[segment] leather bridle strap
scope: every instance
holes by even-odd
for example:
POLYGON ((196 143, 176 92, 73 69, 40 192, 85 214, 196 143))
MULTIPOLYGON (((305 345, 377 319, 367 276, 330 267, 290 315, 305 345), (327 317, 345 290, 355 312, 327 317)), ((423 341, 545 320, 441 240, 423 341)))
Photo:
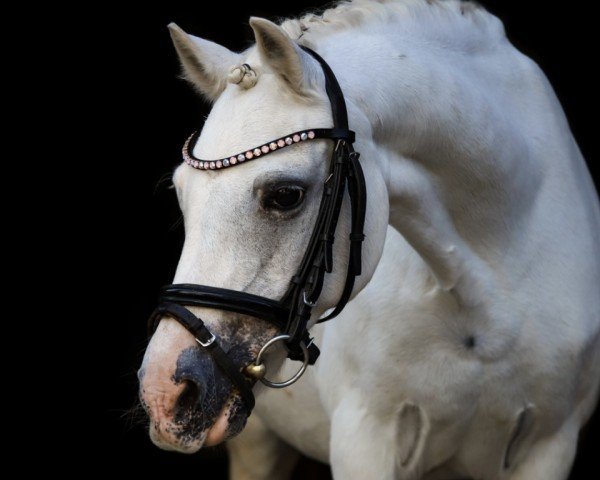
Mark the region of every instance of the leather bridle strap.
MULTIPOLYGON (((360 154, 354 151, 353 145, 354 141, 354 134, 352 137, 347 139, 343 147, 347 148, 347 160, 346 164, 349 196, 351 201, 351 224, 349 261, 345 283, 341 297, 333 311, 327 316, 319 320, 319 324, 335 317, 341 312, 349 300, 355 283, 355 277, 362 274, 362 245, 365 238, 364 231, 367 196, 364 174, 359 160, 360 154)), ((332 69, 322 57, 314 51, 306 47, 301 47, 320 63, 326 78, 326 91, 332 107, 332 114, 334 122, 334 129, 349 131, 347 110, 344 96, 338 81, 332 69)))
POLYGON ((191 333, 200 347, 209 353, 221 370, 238 390, 243 401, 248 409, 249 414, 255 406, 255 400, 252 390, 252 386, 250 382, 239 370, 227 354, 220 346, 214 334, 209 331, 202 320, 197 317, 186 308, 175 303, 161 303, 153 313, 149 320, 149 334, 152 335, 156 329, 160 320, 163 316, 169 316, 175 319, 191 333))
POLYGON ((192 284, 175 284, 162 287, 160 291, 160 302, 177 303, 182 305, 202 307, 228 311, 248 315, 265 320, 282 330, 284 329, 288 311, 280 302, 263 297, 237 291, 206 286, 200 286, 192 284))
POLYGON ((340 86, 334 73, 322 57, 308 47, 300 47, 320 63, 326 79, 326 91, 331 105, 335 131, 348 132, 347 136, 338 138, 334 150, 328 179, 325 184, 321 205, 313 234, 297 275, 292 280, 292 286, 284 298, 283 303, 291 302, 291 309, 286 331, 292 338, 288 341, 289 357, 298 360, 302 358, 302 353, 298 343, 308 340, 307 324, 310 318, 312 309, 322 290, 325 273, 331 273, 333 266, 332 254, 334 235, 342 204, 346 181, 351 202, 352 221, 351 226, 349 259, 344 287, 340 298, 334 310, 318 323, 332 319, 341 312, 349 300, 355 283, 355 277, 361 274, 362 243, 364 239, 364 228, 366 209, 366 190, 364 176, 359 160, 359 154, 353 150, 354 134, 349 130, 346 103, 340 86))
POLYGON ((353 151, 349 156, 350 160, 348 180, 348 190, 351 202, 352 220, 350 239, 350 248, 349 261, 346 279, 343 291, 339 300, 333 311, 325 317, 318 320, 317 323, 322 323, 336 317, 342 311, 349 300, 355 283, 355 277, 362 274, 362 244, 365 238, 364 232, 364 227, 366 211, 366 187, 363 173, 359 163, 359 154, 353 151))

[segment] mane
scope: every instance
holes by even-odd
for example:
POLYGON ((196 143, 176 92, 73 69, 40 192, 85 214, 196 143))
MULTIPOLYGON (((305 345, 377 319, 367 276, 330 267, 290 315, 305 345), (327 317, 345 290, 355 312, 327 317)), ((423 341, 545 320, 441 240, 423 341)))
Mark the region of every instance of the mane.
POLYGON ((344 0, 327 9, 308 13, 299 18, 282 20, 280 24, 290 37, 307 46, 316 46, 320 40, 335 33, 357 28, 375 28, 392 24, 412 25, 416 24, 420 26, 420 34, 431 40, 441 41, 445 44, 470 49, 479 49, 496 44, 506 38, 505 30, 501 21, 491 14, 477 2, 456 0, 344 0), (465 29, 465 22, 469 23, 472 28, 465 29))

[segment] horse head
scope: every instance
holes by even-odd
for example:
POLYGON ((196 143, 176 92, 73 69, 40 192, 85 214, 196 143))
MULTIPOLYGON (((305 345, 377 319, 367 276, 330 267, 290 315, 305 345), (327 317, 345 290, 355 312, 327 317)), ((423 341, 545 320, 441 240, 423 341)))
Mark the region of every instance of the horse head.
MULTIPOLYGON (((216 44, 187 34, 174 25, 169 28, 187 80, 214 104, 188 160, 176 169, 173 180, 184 219, 185 241, 174 283, 206 285, 243 292, 277 300, 283 297, 290 286, 290 280, 303 260, 318 214, 335 142, 323 140, 305 141, 311 132, 285 137, 288 133, 315 127, 329 127, 332 123, 332 110, 325 88, 325 77, 318 62, 294 43, 280 27, 264 19, 251 19, 257 45, 240 55, 216 44), (204 163, 193 158, 223 159, 204 163)), ((150 433, 152 440, 162 448, 192 453, 205 445, 215 445, 240 432, 250 412, 238 389, 207 352, 199 348, 194 335, 172 318, 163 315, 148 346, 140 372, 140 398, 151 420, 150 433)), ((279 333, 277 328, 259 318, 224 310, 194 307, 192 311, 202 320, 233 364, 241 371, 255 360, 262 346, 279 333)), ((378 170, 367 168, 365 173, 369 198, 366 229, 369 233, 363 249, 362 273, 354 286, 354 295, 368 283, 381 256, 388 220, 388 197, 385 184, 378 170)), ((350 247, 351 215, 348 200, 342 203, 333 251, 333 271, 326 278, 308 326, 328 309, 336 305, 344 288, 350 247)), ((369 123, 357 113, 352 118, 353 127, 361 139, 359 146, 367 159, 369 150, 369 123)), ((283 364, 285 353, 279 344, 265 355, 270 375, 283 364)), ((351 115, 359 110, 350 105, 351 115)))

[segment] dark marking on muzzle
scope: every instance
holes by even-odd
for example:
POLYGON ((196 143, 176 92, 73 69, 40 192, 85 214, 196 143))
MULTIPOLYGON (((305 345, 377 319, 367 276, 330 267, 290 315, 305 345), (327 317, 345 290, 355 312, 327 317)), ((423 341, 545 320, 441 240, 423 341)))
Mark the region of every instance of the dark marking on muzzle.
MULTIPOLYGON (((245 425, 250 412, 238 394, 232 395, 233 384, 221 371, 210 355, 198 347, 192 346, 183 350, 178 358, 172 381, 176 384, 186 383, 186 387, 179 398, 173 422, 178 428, 176 434, 182 443, 186 444, 198 439, 203 433, 212 427, 224 408, 228 417, 227 438, 231 438, 241 432, 245 425)), ((232 361, 242 369, 254 360, 256 353, 264 343, 276 333, 275 329, 260 320, 236 315, 219 324, 220 332, 218 340, 232 361)))
POLYGON ((180 427, 177 435, 183 443, 191 442, 196 439, 205 431, 213 425, 226 402, 229 396, 232 386, 228 379, 218 372, 218 368, 209 356, 205 354, 193 345, 182 351, 178 358, 176 370, 171 380, 177 384, 186 383, 186 387, 179 399, 173 423, 180 427))

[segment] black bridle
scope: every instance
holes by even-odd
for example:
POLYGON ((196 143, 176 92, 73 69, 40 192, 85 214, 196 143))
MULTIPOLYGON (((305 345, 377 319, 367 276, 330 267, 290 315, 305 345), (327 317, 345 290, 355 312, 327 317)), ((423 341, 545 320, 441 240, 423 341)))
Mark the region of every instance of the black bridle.
MULTIPOLYGON (((366 207, 366 186, 358 154, 352 147, 356 135, 349 129, 346 105, 342 91, 332 70, 322 57, 309 48, 301 47, 320 63, 326 79, 326 91, 331 105, 333 120, 333 128, 318 128, 292 134, 285 139, 298 138, 301 134, 303 139, 323 138, 334 140, 335 144, 314 229, 302 261, 282 299, 278 301, 239 291, 194 284, 174 284, 163 287, 160 293, 159 305, 150 318, 149 328, 152 334, 163 315, 172 317, 192 333, 200 346, 208 352, 238 390, 248 410, 248 415, 254 406, 252 387, 255 378, 248 378, 243 372, 246 366, 236 366, 201 320, 185 307, 193 306, 230 311, 259 318, 275 326, 286 338, 288 357, 293 360, 304 360, 304 364, 314 364, 320 352, 310 337, 307 327, 312 311, 322 291, 325 274, 332 272, 334 236, 347 186, 351 205, 351 216, 350 251, 344 288, 336 306, 330 314, 317 321, 321 323, 336 317, 343 309, 349 300, 355 283, 355 277, 361 274, 361 256, 366 207)), ((195 133, 184 146, 184 159, 196 168, 215 169, 215 161, 207 162, 193 157, 193 148, 199 135, 195 133)), ((218 168, 229 166, 229 161, 216 161, 218 168)), ((277 140, 263 145, 265 154, 268 145, 276 145, 277 140)), ((254 150, 260 156, 260 147, 254 150)), ((246 158, 252 158, 251 149, 246 158)), ((230 158, 233 165, 235 156, 230 158)))

